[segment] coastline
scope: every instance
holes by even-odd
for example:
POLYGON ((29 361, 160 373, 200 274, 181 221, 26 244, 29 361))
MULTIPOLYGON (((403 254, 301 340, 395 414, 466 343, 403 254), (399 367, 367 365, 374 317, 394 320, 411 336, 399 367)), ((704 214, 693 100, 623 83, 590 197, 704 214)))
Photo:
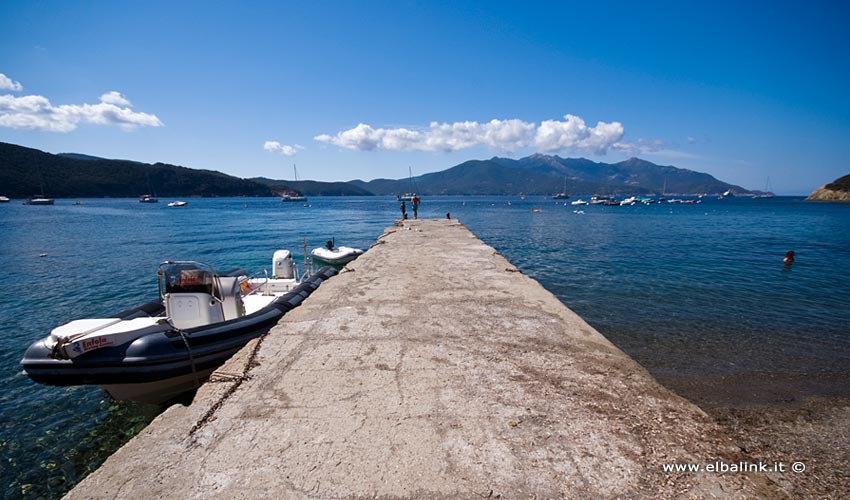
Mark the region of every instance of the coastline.
POLYGON ((798 498, 850 498, 850 398, 845 391, 849 379, 840 376, 812 377, 773 374, 702 377, 661 376, 653 374, 660 383, 704 410, 733 440, 750 463, 760 462, 769 463, 777 462, 790 463, 800 461, 806 464, 806 471, 796 474, 775 474, 770 477, 798 498))

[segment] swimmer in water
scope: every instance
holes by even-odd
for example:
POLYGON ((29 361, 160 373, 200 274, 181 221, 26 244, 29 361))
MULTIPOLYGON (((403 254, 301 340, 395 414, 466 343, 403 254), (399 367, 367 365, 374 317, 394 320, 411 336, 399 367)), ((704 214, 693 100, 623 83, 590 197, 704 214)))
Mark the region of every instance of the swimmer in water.
POLYGON ((785 255, 783 259, 783 263, 787 266, 793 264, 795 256, 795 252, 793 250, 789 250, 785 255))

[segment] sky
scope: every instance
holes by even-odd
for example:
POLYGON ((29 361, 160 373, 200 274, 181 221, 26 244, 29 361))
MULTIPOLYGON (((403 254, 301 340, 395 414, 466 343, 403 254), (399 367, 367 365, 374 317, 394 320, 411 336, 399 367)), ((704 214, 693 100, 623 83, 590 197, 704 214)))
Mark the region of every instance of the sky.
POLYGON ((0 140, 53 153, 67 152, 215 170, 238 176, 292 179, 295 164, 300 178, 324 181, 404 177, 443 170, 468 160, 497 156, 515 158, 541 153, 613 163, 633 157, 703 172, 749 189, 771 188, 778 194, 804 194, 850 172, 850 6, 847 2, 679 2, 591 2, 341 1, 289 2, 31 1, 5 0, 0 3, 0 140))

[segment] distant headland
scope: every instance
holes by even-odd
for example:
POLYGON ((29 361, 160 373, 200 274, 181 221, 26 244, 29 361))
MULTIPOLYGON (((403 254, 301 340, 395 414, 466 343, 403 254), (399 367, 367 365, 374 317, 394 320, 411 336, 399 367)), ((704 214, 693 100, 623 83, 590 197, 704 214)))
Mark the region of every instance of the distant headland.
POLYGON ((813 191, 807 198, 807 200, 816 201, 843 202, 850 202, 850 173, 840 178, 813 191))
POLYGON ((710 195, 729 192, 735 195, 753 196, 761 193, 721 181, 708 174, 671 166, 661 166, 636 157, 616 163, 601 163, 582 158, 562 158, 556 155, 535 154, 519 159, 495 157, 485 160, 470 160, 444 170, 408 178, 340 181, 334 182, 277 180, 260 177, 245 179, 210 170, 195 169, 163 163, 150 164, 127 160, 106 159, 79 153, 52 154, 17 145, 0 142, 0 185, 4 196, 22 198, 40 193, 57 198, 137 197, 144 194, 153 194, 162 197, 191 197, 278 196, 282 194, 300 194, 308 196, 355 196, 392 195, 411 192, 427 195, 551 195, 556 193, 616 195, 710 195))

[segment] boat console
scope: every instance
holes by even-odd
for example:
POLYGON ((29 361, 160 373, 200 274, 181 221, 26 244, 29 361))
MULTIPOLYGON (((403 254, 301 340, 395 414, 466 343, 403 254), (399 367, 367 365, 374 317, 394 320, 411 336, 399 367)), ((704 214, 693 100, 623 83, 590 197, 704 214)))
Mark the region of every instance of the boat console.
POLYGON ((160 280, 160 293, 163 300, 168 321, 176 328, 185 329, 208 325, 244 316, 245 312, 241 291, 237 277, 221 277, 216 275, 212 266, 197 262, 174 262, 168 261, 160 265, 158 276, 160 280))

